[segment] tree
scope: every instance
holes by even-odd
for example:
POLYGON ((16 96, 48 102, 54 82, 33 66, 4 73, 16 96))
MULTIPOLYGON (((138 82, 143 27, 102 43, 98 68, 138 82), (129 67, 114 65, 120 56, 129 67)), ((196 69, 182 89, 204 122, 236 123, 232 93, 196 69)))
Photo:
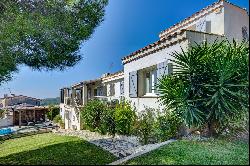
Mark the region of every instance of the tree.
POLYGON ((89 39, 94 30, 103 20, 105 10, 108 0, 1 0, 0 5, 0 84, 11 79, 13 72, 17 72, 20 65, 26 65, 35 70, 52 70, 56 69, 63 70, 68 67, 71 67, 81 60, 82 56, 79 54, 79 50, 81 43, 89 39))
POLYGON ((57 106, 53 105, 49 105, 48 108, 48 112, 45 114, 47 114, 47 118, 52 121, 56 116, 60 114, 60 108, 57 106))
POLYGON ((173 53, 174 73, 173 75, 163 77, 160 81, 159 85, 159 90, 161 94, 161 100, 166 107, 180 114, 185 121, 190 126, 195 126, 199 127, 204 125, 208 126, 209 135, 213 136, 220 133, 232 120, 241 118, 248 109, 249 105, 248 101, 249 97, 248 90, 249 92, 249 48, 248 43, 240 43, 224 41, 211 44, 206 43, 199 45, 198 44, 185 51, 173 53))

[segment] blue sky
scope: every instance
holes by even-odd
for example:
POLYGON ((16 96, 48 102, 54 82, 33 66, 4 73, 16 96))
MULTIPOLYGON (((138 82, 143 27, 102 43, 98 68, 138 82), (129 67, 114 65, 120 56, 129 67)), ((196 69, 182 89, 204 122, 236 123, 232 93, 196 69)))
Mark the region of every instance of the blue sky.
MULTIPOLYGON (((13 80, 5 84, 0 86, 0 98, 5 93, 9 93, 9 89, 13 93, 26 95, 39 98, 55 97, 59 96, 59 89, 63 87, 68 86, 83 80, 93 79, 98 77, 107 72, 115 72, 123 69, 121 58, 149 44, 158 40, 158 34, 163 30, 189 16, 217 0, 110 0, 106 10, 105 20, 101 24, 95 31, 90 40, 82 44, 81 52, 83 59, 79 64, 62 72, 55 71, 51 72, 43 72, 33 71, 27 67, 24 66, 20 67, 20 71, 14 75, 13 80)), ((230 2, 247 9, 249 12, 249 0, 230 0, 230 2)))

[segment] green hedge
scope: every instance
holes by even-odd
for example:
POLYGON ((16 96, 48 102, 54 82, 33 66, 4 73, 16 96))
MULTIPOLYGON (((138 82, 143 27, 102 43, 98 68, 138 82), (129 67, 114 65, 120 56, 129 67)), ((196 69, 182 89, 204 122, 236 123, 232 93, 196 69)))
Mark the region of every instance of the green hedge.
POLYGON ((109 105, 102 102, 98 100, 93 100, 89 102, 88 102, 81 111, 81 125, 83 129, 87 129, 91 131, 96 131, 102 134, 104 134, 108 133, 112 135, 116 135, 114 134, 117 133, 125 135, 130 135, 135 118, 135 112, 132 108, 128 102, 116 103, 115 102, 115 107, 113 104, 109 105))

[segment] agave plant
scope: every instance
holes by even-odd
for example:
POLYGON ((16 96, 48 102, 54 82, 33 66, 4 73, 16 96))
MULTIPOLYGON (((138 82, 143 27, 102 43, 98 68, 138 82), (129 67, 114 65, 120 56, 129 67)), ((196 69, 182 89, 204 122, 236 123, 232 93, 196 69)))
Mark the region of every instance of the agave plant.
POLYGON ((159 80, 158 88, 161 95, 160 99, 167 108, 178 112, 189 126, 200 126, 207 124, 211 135, 215 133, 215 127, 219 128, 234 118, 240 118, 243 112, 247 110, 248 106, 248 92, 249 88, 248 83, 249 79, 248 75, 249 71, 248 63, 249 53, 249 48, 247 43, 240 43, 224 41, 219 42, 215 41, 214 43, 210 44, 206 42, 202 44, 197 44, 189 48, 187 51, 175 52, 171 55, 174 57, 172 61, 174 65, 174 74, 166 76, 159 80))

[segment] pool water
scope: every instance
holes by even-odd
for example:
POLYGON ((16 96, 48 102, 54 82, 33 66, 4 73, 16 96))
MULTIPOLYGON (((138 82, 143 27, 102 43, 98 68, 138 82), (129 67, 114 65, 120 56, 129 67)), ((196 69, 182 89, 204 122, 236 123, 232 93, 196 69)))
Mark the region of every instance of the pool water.
POLYGON ((0 135, 4 135, 13 133, 14 131, 10 128, 3 128, 1 129, 0 130, 0 135))

